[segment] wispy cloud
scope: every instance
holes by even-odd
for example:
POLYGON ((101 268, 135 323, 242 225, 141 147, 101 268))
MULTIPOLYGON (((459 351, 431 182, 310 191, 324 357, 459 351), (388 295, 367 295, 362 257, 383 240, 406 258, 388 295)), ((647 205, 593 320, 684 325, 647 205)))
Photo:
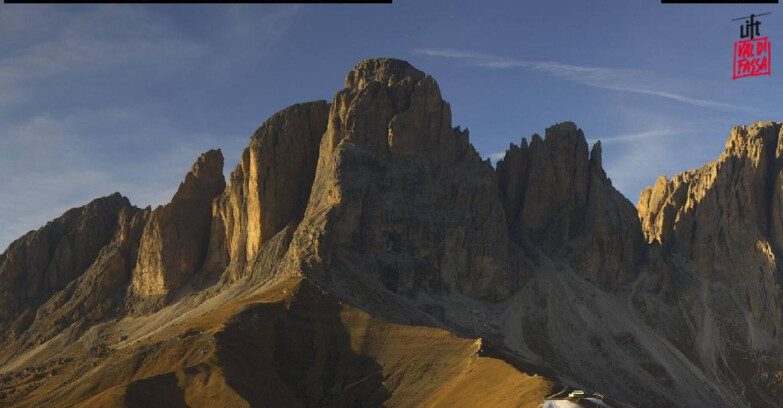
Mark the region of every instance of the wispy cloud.
POLYGON ((0 175, 0 236, 0 251, 25 232, 39 227, 68 209, 116 191, 128 196, 133 204, 143 206, 168 202, 193 161, 208 148, 223 149, 226 173, 233 169, 252 132, 252 127, 239 131, 229 123, 205 129, 191 123, 194 115, 211 114, 218 122, 226 110, 205 113, 193 100, 206 99, 236 77, 239 70, 255 70, 281 40, 301 9, 298 5, 263 8, 233 6, 199 14, 198 18, 183 18, 177 13, 162 13, 153 8, 99 5, 80 8, 4 8, 0 15, 0 108, 0 175), (188 116, 173 108, 182 105, 194 111, 188 116))
POLYGON ((677 130, 671 129, 654 129, 652 130, 644 131, 640 132, 593 139, 589 139, 587 143, 592 144, 600 140, 602 145, 606 145, 626 143, 634 142, 645 139, 679 135, 686 133, 686 130, 682 129, 677 130))
POLYGON ((231 77, 236 71, 235 64, 239 61, 246 65, 264 56, 264 52, 279 42, 302 9, 300 5, 288 5, 263 9, 234 5, 217 10, 212 17, 217 28, 204 29, 209 35, 195 34, 166 18, 145 8, 114 5, 110 7, 100 5, 83 9, 53 8, 40 9, 20 8, 6 8, 0 16, 0 106, 15 106, 27 102, 35 103, 40 84, 46 81, 85 81, 102 74, 122 72, 117 78, 140 76, 161 82, 178 78, 195 70, 205 70, 213 77, 231 77))
POLYGON ((675 88, 677 84, 672 79, 662 78, 648 72, 637 70, 573 65, 554 62, 531 61, 514 59, 462 50, 438 48, 423 48, 414 50, 415 54, 437 57, 463 60, 471 65, 493 69, 507 69, 518 68, 541 72, 551 76, 598 88, 654 96, 705 108, 751 111, 756 109, 706 99, 698 98, 671 91, 665 88, 675 88))
POLYGON ((484 157, 489 159, 493 164, 496 163, 501 160, 505 157, 506 152, 494 152, 484 157))
POLYGON ((635 106, 621 106, 613 111, 619 133, 612 133, 606 138, 600 133, 591 132, 590 137, 601 141, 604 146, 603 165, 615 187, 626 195, 631 201, 636 202, 642 189, 653 184, 658 177, 663 174, 669 176, 701 166, 709 160, 714 160, 721 152, 730 128, 730 120, 722 113, 700 115, 696 117, 690 116, 678 118, 653 110, 635 106))
POLYGON ((110 69, 122 70, 127 74, 139 70, 144 70, 171 75, 184 65, 194 63, 196 59, 204 54, 204 47, 196 41, 179 35, 140 9, 120 6, 112 8, 98 6, 81 12, 65 9, 9 9, 0 14, 0 72, 0 83, 4 96, 0 98, 0 104, 15 105, 28 101, 34 102, 41 83, 48 80, 73 80, 77 78, 87 78, 110 69), (12 19, 33 22, 25 25, 11 23, 12 19))

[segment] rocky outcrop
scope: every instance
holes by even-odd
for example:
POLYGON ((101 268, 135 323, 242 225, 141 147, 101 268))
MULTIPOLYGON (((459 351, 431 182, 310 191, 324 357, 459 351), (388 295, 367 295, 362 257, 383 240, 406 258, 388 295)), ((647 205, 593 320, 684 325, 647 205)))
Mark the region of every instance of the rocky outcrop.
POLYGON ((301 220, 309 197, 318 158, 318 151, 321 138, 326 128, 329 106, 324 100, 291 106, 275 114, 260 127, 251 138, 250 145, 243 153, 240 163, 232 174, 228 189, 214 202, 212 231, 209 253, 205 268, 210 274, 221 273, 228 268, 227 276, 235 280, 244 274, 245 266, 254 259, 263 244, 293 221, 301 220))
POLYGON ((120 214, 133 210, 128 201, 118 193, 97 199, 82 207, 72 209, 40 229, 29 233, 12 243, 0 259, 0 337, 4 333, 13 338, 26 329, 35 316, 35 310, 57 292, 63 289, 72 281, 82 275, 95 260, 102 248, 107 245, 120 226, 120 214))
POLYGON ((768 333, 779 336, 783 333, 783 294, 781 290, 783 274, 777 260, 783 255, 783 226, 781 198, 783 191, 783 135, 780 122, 760 122, 749 126, 742 126, 734 128, 719 159, 699 169, 675 175, 670 181, 661 176, 653 186, 642 191, 637 207, 647 242, 659 243, 664 249, 666 257, 676 256, 688 260, 688 264, 699 276, 727 284, 743 306, 748 309, 768 333))
POLYGON ((132 207, 123 207, 119 214, 116 231, 110 242, 101 249, 95 260, 83 274, 54 295, 45 303, 39 307, 35 315, 35 321, 27 332, 33 335, 28 341, 34 344, 39 344, 53 337, 78 321, 83 328, 107 318, 121 315, 123 311, 123 302, 126 288, 130 281, 131 273, 136 263, 142 232, 150 213, 149 208, 142 210, 132 207))
MULTIPOLYGON (((137 300, 149 300, 152 305, 161 300, 166 301, 192 277, 200 270, 206 256, 210 233, 212 200, 224 191, 225 185, 223 173, 223 156, 219 150, 210 150, 199 157, 192 167, 169 204, 159 207, 152 212, 143 230, 136 263, 129 291, 129 305, 135 304, 137 300)), ((139 303, 131 307, 143 307, 139 303)))
POLYGON ((603 170, 600 142, 596 143, 590 155, 583 133, 571 121, 546 128, 545 139, 535 134, 529 146, 524 138, 520 146, 512 145, 497 166, 499 190, 511 236, 522 246, 537 245, 551 255, 559 257, 568 257, 582 276, 607 287, 620 283, 629 283, 635 276, 635 271, 643 252, 640 228, 633 205, 614 188, 603 170))
POLYGON ((488 162, 483 162, 468 141, 468 132, 451 126, 451 112, 434 79, 400 60, 380 58, 362 61, 346 76, 345 87, 334 98, 329 115, 328 127, 322 139, 315 178, 304 220, 297 230, 289 257, 293 269, 323 281, 334 281, 341 272, 362 279, 379 280, 390 291, 411 296, 418 290, 436 294, 454 292, 487 299, 502 299, 514 288, 515 272, 509 267, 507 232, 493 171, 488 162))

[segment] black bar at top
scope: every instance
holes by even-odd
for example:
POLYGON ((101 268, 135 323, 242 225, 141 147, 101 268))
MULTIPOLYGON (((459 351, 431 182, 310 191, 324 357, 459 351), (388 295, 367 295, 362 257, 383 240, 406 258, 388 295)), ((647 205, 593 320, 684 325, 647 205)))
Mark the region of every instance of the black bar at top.
POLYGON ((3 0, 3 4, 108 4, 112 3, 127 4, 169 4, 174 3, 179 4, 188 3, 211 4, 392 4, 392 0, 290 0, 229 0, 227 1, 215 0, 126 0, 122 1, 104 0, 3 0))
POLYGON ((661 4, 777 4, 779 0, 661 0, 661 4))

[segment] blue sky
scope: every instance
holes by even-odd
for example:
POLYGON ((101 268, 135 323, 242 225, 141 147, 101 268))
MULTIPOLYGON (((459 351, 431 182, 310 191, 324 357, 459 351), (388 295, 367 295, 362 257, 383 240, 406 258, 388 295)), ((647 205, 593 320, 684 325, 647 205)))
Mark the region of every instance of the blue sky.
POLYGON ((772 76, 731 80, 733 42, 739 39, 739 24, 729 20, 753 13, 773 12, 762 18, 761 33, 769 37, 774 50, 783 45, 783 10, 777 5, 662 5, 657 1, 512 1, 504 2, 395 0, 393 5, 205 5, 151 6, 129 5, 83 6, 0 5, 0 175, 0 248, 72 207, 119 190, 139 207, 167 203, 198 153, 217 146, 223 149, 229 174, 253 131, 271 114, 295 102, 330 98, 342 87, 344 76, 360 58, 390 56, 404 59, 438 79, 444 98, 452 104, 454 124, 471 129, 471 140, 483 155, 495 158, 509 146, 560 121, 575 121, 590 141, 603 140, 604 164, 616 187, 635 203, 641 190, 661 174, 672 175, 718 157, 732 126, 762 120, 783 120, 778 109, 783 98, 777 53, 773 53, 772 76))

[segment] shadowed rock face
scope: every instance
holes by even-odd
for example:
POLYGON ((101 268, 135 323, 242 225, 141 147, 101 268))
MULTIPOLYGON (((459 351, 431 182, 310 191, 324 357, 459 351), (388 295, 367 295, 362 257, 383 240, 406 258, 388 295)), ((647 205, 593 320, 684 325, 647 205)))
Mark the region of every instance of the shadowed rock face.
POLYGON ((602 167, 600 142, 595 145, 590 156, 583 133, 571 121, 546 128, 545 140, 534 134, 530 146, 524 138, 520 146, 511 145, 504 158, 496 164, 500 194, 511 236, 522 246, 533 243, 552 255, 569 258, 581 275, 590 280, 608 287, 617 283, 627 283, 635 278, 635 269, 643 254, 641 234, 635 210, 629 201, 613 188, 602 167))
POLYGON ((101 249, 95 260, 84 273, 50 298, 38 309, 33 323, 28 332, 37 334, 32 340, 37 343, 49 340, 76 322, 84 321, 90 324, 121 314, 126 287, 130 281, 131 273, 136 263, 142 231, 150 213, 149 209, 141 210, 134 207, 123 207, 120 211, 115 232, 110 242, 101 249))
POLYGON ((59 218, 13 242, 0 258, 0 331, 5 332, 11 337, 26 329, 35 314, 36 308, 45 302, 54 294, 63 289, 72 281, 80 276, 96 259, 101 249, 108 244, 115 232, 119 228, 120 214, 124 211, 131 211, 131 207, 127 199, 116 192, 113 195, 95 200, 83 207, 70 210, 59 218))
POLYGON ((360 62, 346 77, 346 87, 336 95, 331 107, 328 126, 322 140, 314 184, 304 220, 294 237, 295 246, 305 249, 289 258, 307 274, 328 280, 333 268, 380 282, 392 292, 409 295, 419 289, 434 293, 457 292, 488 299, 501 299, 511 292, 516 273, 509 268, 507 236, 503 211, 499 201, 493 170, 487 162, 483 162, 468 141, 468 132, 452 127, 450 106, 442 100, 437 83, 405 62, 391 59, 374 59, 360 62))
POLYGON ((556 383, 605 393, 613 399, 641 407, 780 407, 783 394, 783 356, 779 257, 783 242, 783 134, 778 122, 735 128, 719 161, 657 183, 643 192, 637 209, 614 189, 603 168, 600 142, 590 149, 581 130, 571 122, 558 124, 510 149, 494 170, 470 145, 467 131, 451 125, 451 112, 434 79, 403 61, 378 57, 358 62, 333 100, 296 104, 275 114, 256 131, 226 187, 220 150, 200 156, 168 205, 138 210, 117 193, 76 209, 16 241, 0 257, 0 406, 204 406, 515 406, 536 407, 556 383), (546 378, 525 375, 499 360, 479 357, 488 350, 528 372, 546 374, 546 378), (441 329, 476 339, 461 339, 441 329))
POLYGON ((510 227, 521 235, 527 235, 534 241, 554 249, 565 245, 584 231, 587 196, 589 185, 588 147, 583 134, 573 123, 567 122, 546 129, 545 140, 534 134, 529 147, 524 139, 520 149, 512 145, 505 159, 498 163, 498 177, 502 185, 501 190, 505 199, 504 205, 510 227))

